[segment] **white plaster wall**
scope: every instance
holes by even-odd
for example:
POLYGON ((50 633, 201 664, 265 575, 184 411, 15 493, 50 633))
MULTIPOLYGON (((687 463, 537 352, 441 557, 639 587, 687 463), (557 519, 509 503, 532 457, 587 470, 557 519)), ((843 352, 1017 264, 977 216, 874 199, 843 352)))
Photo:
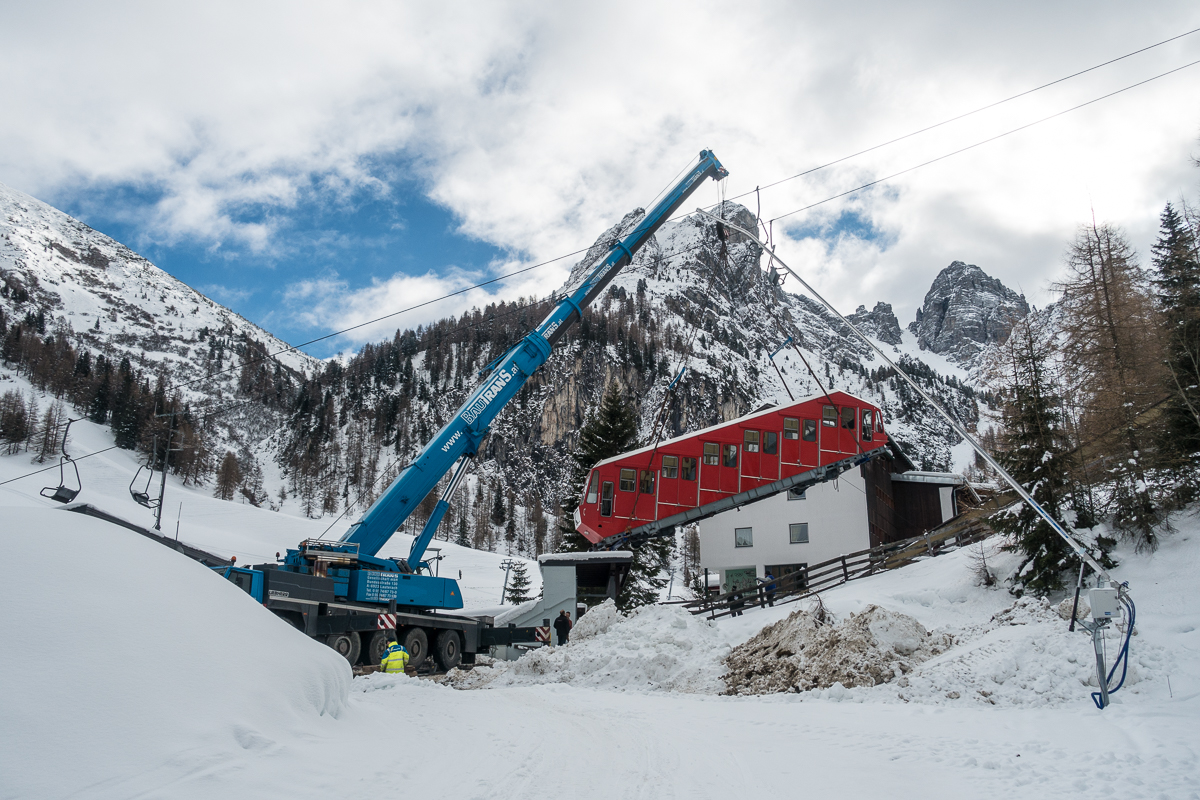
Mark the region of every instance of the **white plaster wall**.
POLYGON ((760 579, 765 575, 765 565, 803 563, 811 565, 870 547, 864 479, 858 470, 850 470, 837 480, 821 484, 808 489, 804 500, 789 500, 785 492, 736 510, 722 513, 699 523, 701 568, 720 573, 722 586, 725 582, 724 570, 755 566, 760 579), (790 544, 789 523, 809 523, 809 542, 805 544, 790 544), (749 526, 753 529, 753 547, 734 547, 734 529, 749 526))

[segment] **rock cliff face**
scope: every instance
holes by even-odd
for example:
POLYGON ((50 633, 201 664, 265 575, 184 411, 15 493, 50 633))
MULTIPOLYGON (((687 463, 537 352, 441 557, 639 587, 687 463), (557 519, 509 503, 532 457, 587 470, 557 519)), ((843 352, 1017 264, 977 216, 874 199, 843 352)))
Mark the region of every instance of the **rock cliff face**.
POLYGON ((881 302, 877 302, 873 310, 868 312, 865 305, 860 305, 855 312, 847 317, 859 330, 888 344, 897 345, 902 342, 902 333, 898 320, 894 314, 891 304, 881 302))
POLYGON ((951 360, 968 367, 987 345, 1004 343, 1014 324, 1029 313, 1029 307, 1024 298, 974 265, 955 260, 937 276, 909 328, 916 336, 921 349, 948 356, 951 360))

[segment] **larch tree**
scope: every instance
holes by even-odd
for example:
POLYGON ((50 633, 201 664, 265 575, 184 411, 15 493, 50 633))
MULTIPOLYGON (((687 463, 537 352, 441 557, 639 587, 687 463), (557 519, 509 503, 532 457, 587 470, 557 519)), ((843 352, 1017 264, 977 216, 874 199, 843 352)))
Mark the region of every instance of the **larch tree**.
POLYGON ((1069 389, 1085 399, 1080 428, 1083 443, 1104 453, 1112 486, 1112 513, 1115 526, 1133 539, 1140 548, 1155 548, 1157 543, 1156 526, 1164 520, 1163 510, 1152 494, 1147 472, 1153 465, 1148 448, 1154 442, 1146 412, 1162 398, 1162 360, 1156 313, 1147 281, 1135 253, 1119 227, 1095 224, 1081 228, 1066 254, 1067 278, 1057 288, 1062 292, 1064 363, 1071 377, 1069 389))
POLYGON ((216 483, 214 494, 216 498, 224 500, 232 500, 242 477, 240 468, 236 454, 232 450, 227 450, 216 473, 216 483))

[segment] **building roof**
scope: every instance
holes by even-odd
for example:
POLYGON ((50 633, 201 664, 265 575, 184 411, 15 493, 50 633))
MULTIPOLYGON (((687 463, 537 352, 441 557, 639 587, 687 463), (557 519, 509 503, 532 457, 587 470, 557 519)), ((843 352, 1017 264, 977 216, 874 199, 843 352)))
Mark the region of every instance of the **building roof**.
MULTIPOLYGON (((668 447, 674 442, 692 438, 707 433, 738 425, 750 420, 771 414, 785 412, 789 409, 812 401, 825 399, 826 393, 818 393, 799 399, 784 406, 773 406, 765 407, 751 413, 720 424, 697 430, 688 432, 668 440, 664 440, 655 445, 650 445, 625 452, 599 462, 592 469, 615 462, 638 454, 668 447)), ((841 395, 878 409, 878 406, 873 402, 841 390, 836 390, 828 393, 830 397, 841 395)))
POLYGON ((597 551, 595 552, 573 552, 544 554, 538 557, 539 565, 566 566, 584 564, 594 564, 631 563, 634 554, 630 551, 597 551))
POLYGON ((943 472, 921 471, 908 471, 901 473, 894 473, 890 476, 892 481, 932 484, 946 486, 960 486, 966 482, 962 474, 943 472))

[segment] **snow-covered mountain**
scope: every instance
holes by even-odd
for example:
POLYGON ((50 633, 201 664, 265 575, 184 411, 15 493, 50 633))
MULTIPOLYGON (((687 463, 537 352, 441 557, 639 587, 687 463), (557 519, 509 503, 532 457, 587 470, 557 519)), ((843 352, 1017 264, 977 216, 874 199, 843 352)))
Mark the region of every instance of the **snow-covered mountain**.
MULTIPOLYGON (((165 373, 187 399, 218 400, 233 393, 239 373, 228 368, 238 365, 247 340, 256 341, 272 353, 286 350, 286 343, 176 279, 124 245, 44 203, 0 183, 0 306, 12 319, 42 313, 46 332, 66 334, 76 346, 117 359, 127 355, 136 368, 165 373)), ((294 372, 311 371, 318 362, 302 352, 288 351, 273 359, 294 372)))
POLYGON ((970 367, 978 355, 988 346, 1003 343, 1015 324, 1029 313, 1029 307, 1023 296, 1005 286, 1001 281, 986 274, 977 266, 955 260, 938 274, 909 328, 916 336, 921 349, 944 355, 960 365, 970 367))
MULTIPOLYGON (((252 496, 287 497, 313 517, 363 509, 462 403, 484 367, 538 323, 555 299, 498 304, 405 332, 337 362, 319 362, 299 352, 286 352, 257 370, 238 368, 286 346, 265 331, 171 277, 121 244, 33 198, 0 186, 0 307, 7 316, 114 361, 124 357, 151 384, 159 377, 189 402, 243 400, 247 406, 219 416, 218 444, 236 450, 246 474, 255 473, 252 496)), ((545 548, 546 513, 577 490, 569 481, 577 434, 612 382, 621 387, 638 414, 642 439, 666 438, 731 419, 767 404, 843 389, 881 405, 891 433, 923 469, 962 467, 956 435, 844 326, 816 302, 770 282, 756 244, 734 232, 722 240, 714 222, 695 216, 667 223, 591 307, 496 423, 472 475, 443 526, 444 535, 479 546, 529 554, 545 548), (497 502, 516 523, 494 524, 497 502), (669 395, 667 385, 686 366, 684 377, 669 395), (769 359, 790 335, 795 344, 769 359)), ((968 284, 1001 297, 977 267, 951 267, 939 276, 926 306, 951 287, 934 335, 902 330, 886 301, 850 316, 970 427, 980 418, 976 395, 961 367, 940 354, 957 358, 962 344, 996 340, 1001 335, 991 319, 974 319, 981 302, 958 302, 968 284), (966 331, 955 346, 944 332, 966 331)), ((600 237, 568 281, 576 280, 617 235, 642 219, 638 209, 600 237)), ((758 223, 748 209, 729 202, 719 212, 750 230, 758 223)))

